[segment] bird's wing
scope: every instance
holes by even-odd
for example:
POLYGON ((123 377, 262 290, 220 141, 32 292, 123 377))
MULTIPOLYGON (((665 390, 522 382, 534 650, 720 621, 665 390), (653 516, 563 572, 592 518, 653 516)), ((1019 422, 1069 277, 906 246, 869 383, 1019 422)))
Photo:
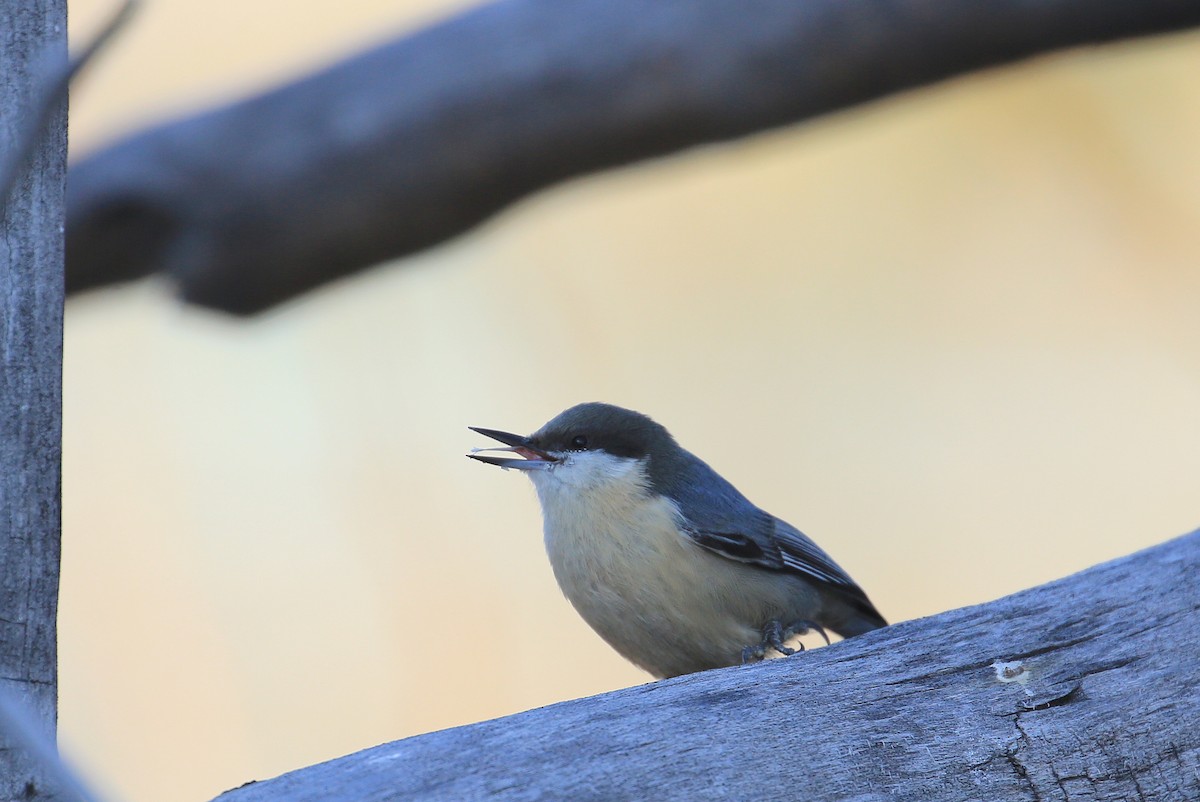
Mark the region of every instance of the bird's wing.
POLYGON ((698 458, 681 467, 672 488, 674 499, 681 512, 683 530, 692 541, 708 550, 727 558, 773 570, 797 572, 824 582, 861 592, 855 582, 818 546, 798 529, 756 507, 729 483, 698 458))

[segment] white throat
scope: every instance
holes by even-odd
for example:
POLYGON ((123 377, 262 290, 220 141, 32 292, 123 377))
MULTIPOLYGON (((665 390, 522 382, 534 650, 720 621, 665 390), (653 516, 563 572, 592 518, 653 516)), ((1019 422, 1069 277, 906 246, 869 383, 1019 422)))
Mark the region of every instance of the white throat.
POLYGON ((677 532, 678 508, 668 499, 650 492, 645 460, 619 457, 600 451, 571 452, 551 469, 529 473, 538 493, 543 513, 545 544, 564 590, 575 581, 583 581, 586 575, 605 575, 618 567, 607 563, 624 561, 645 550, 660 551, 664 545, 673 550, 683 543, 677 532), (563 577, 564 569, 576 577, 563 577))
POLYGON ((544 510, 561 505, 572 506, 587 502, 586 497, 594 495, 645 493, 648 483, 643 460, 615 456, 603 451, 567 452, 560 461, 544 470, 527 472, 535 486, 544 510))

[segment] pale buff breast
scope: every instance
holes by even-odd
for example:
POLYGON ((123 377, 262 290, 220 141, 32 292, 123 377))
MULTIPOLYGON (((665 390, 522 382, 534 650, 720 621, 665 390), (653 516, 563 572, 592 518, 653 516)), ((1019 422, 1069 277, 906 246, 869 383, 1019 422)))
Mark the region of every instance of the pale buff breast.
POLYGON ((559 586, 582 617, 622 655, 654 674, 664 676, 737 663, 744 647, 759 642, 763 623, 772 618, 792 620, 819 603, 816 592, 803 580, 786 578, 712 554, 678 533, 679 510, 671 500, 648 492, 638 462, 609 460, 534 476, 543 511, 546 548, 559 586))

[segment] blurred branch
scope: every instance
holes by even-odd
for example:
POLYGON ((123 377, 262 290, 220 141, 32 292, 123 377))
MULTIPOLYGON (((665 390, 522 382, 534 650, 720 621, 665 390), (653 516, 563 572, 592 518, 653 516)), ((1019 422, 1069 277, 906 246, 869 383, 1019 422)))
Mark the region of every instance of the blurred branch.
POLYGON ((53 792, 57 793, 56 799, 73 799, 79 802, 99 802, 99 798, 91 792, 63 762, 52 741, 41 732, 33 717, 0 687, 0 740, 11 747, 15 746, 22 749, 35 760, 54 786, 53 792))
POLYGON ((1200 573, 1199 531, 1168 543, 993 602, 887 628, 786 659, 690 675, 387 744, 225 793, 219 802, 367 799, 439 800, 620 799, 690 800, 804 796, 809 801, 959 802, 963 800, 1200 800, 1200 573))
POLYGON ((137 4, 136 0, 125 0, 109 21, 76 56, 60 66, 55 59, 47 58, 46 63, 50 65, 30 106, 25 112, 25 127, 0 156, 0 219, 4 215, 9 196, 22 168, 44 133, 58 105, 66 100, 69 85, 79 73, 124 25, 131 16, 137 4))
POLYGON ((164 271, 188 301, 238 313, 251 314, 372 264, 416 251, 455 236, 528 193, 570 177, 813 117, 896 92, 1048 51, 1200 25, 1200 3, 1175 0, 991 0, 985 3, 936 0, 497 0, 266 94, 137 134, 81 162, 72 171, 68 209, 68 292, 74 292, 164 271))

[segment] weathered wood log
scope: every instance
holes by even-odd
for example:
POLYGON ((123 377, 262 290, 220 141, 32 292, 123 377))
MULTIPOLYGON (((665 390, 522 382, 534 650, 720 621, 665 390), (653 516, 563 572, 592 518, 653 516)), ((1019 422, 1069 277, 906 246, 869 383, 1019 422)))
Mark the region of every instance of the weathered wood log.
POLYGON ((797 121, 963 73, 1048 51, 1200 25, 1200 3, 1175 0, 991 0, 985 3, 937 0, 497 0, 272 92, 143 132, 86 159, 72 170, 68 204, 68 292, 163 272, 189 301, 232 312, 253 313, 367 266, 430 246, 463 232, 516 199, 565 178, 797 121))
MULTIPOLYGON (((1199 531, 1159 546, 993 602, 904 623, 785 659, 685 676, 387 744, 225 793, 220 802, 297 800, 784 799, 925 802, 976 800, 1163 800, 1200 800, 1200 535, 1199 531)), ((920 581, 920 568, 896 566, 920 581)))
MULTIPOLYGON (((54 58, 66 64, 66 0, 0 0, 0 152, 13 179, 0 206, 0 521, 0 692, 32 712, 36 727, 52 736, 56 721, 56 619, 59 566, 64 193, 66 168, 66 93, 51 104, 44 131, 31 131, 26 119, 38 109, 46 65, 54 58)), ((5 732, 0 734, 0 800, 34 800, 55 798, 46 770, 5 732)))

